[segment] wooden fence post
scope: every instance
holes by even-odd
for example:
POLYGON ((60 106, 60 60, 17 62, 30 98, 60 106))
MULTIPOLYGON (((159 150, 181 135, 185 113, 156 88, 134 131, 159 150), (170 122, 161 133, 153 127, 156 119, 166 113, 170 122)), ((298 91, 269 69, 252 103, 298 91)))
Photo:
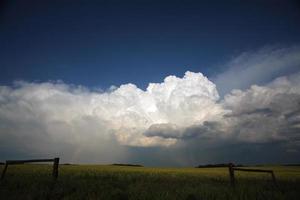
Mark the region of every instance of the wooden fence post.
POLYGON ((235 180, 234 173, 233 164, 231 163, 229 163, 229 170, 230 180, 231 186, 235 186, 235 180))
POLYGON ((58 170, 59 162, 59 158, 54 158, 53 171, 53 178, 56 179, 57 179, 58 175, 58 170))
POLYGON ((273 182, 276 187, 278 187, 277 181, 275 177, 274 172, 272 170, 271 174, 273 182))
POLYGON ((6 162, 3 170, 1 176, 1 180, 4 179, 5 174, 7 170, 8 164, 7 162, 6 162))

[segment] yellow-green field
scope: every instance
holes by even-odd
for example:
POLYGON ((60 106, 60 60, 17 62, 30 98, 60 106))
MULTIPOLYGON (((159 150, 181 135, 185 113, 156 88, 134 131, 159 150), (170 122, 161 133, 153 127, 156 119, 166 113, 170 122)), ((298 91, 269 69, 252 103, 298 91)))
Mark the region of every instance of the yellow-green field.
MULTIPOLYGON (((300 167, 281 167, 277 166, 263 167, 258 167, 261 169, 273 169, 278 182, 279 189, 273 185, 269 174, 242 172, 236 172, 236 188, 231 187, 229 181, 228 168, 157 168, 135 167, 108 166, 96 165, 61 165, 59 168, 59 176, 57 181, 53 181, 51 175, 52 165, 16 165, 14 166, 9 166, 7 172, 5 179, 0 182, 0 199, 93 199, 112 200, 125 199, 154 200, 159 199, 164 200, 187 199, 191 200, 198 199, 259 199, 263 200, 268 199, 300 199, 300 167)), ((0 166, 2 172, 3 166, 0 166)))

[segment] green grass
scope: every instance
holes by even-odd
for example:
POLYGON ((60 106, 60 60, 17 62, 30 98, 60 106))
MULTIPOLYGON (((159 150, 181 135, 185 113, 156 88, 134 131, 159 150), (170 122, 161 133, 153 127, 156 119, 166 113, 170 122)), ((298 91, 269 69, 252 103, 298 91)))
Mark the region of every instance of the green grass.
POLYGON ((228 168, 157 168, 135 167, 108 166, 94 165, 72 165, 60 166, 58 179, 55 183, 51 178, 52 166, 48 165, 16 165, 14 166, 9 166, 7 172, 5 179, 0 182, 0 199, 95 199, 112 200, 125 199, 154 200, 159 199, 163 200, 188 199, 257 199, 300 199, 300 167, 258 167, 261 169, 273 169, 278 182, 280 190, 273 185, 269 174, 241 172, 236 172, 237 183, 235 189, 229 185, 228 168))

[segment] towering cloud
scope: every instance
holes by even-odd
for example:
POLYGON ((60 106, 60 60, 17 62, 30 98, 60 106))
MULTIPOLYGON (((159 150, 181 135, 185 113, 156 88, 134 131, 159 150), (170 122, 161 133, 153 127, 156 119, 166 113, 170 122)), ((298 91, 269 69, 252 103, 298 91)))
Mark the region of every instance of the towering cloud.
MULTIPOLYGON (((216 85, 200 73, 186 72, 183 78, 172 76, 166 77, 162 83, 150 83, 145 91, 132 84, 127 84, 116 87, 104 92, 92 91, 84 87, 69 85, 59 82, 36 83, 20 82, 16 83, 12 86, 0 86, 0 155, 2 159, 20 156, 60 155, 65 161, 84 162, 114 162, 131 159, 135 157, 137 161, 143 160, 145 155, 159 160, 160 156, 167 155, 170 162, 186 165, 197 161, 194 156, 205 149, 216 148, 220 145, 257 144, 276 144, 278 148, 288 154, 299 155, 300 145, 300 73, 288 76, 283 76, 263 85, 254 85, 244 90, 233 90, 220 99, 216 85), (184 149, 193 149, 187 156, 184 149), (154 149, 161 149, 160 154, 154 153, 154 149), (188 156, 190 160, 182 159, 188 156), (149 156, 148 151, 153 153, 149 156)), ((296 52, 292 51, 292 55, 282 56, 289 62, 298 62, 295 56, 296 52)), ((270 60, 274 62, 276 52, 263 60, 270 60)), ((224 153, 209 152, 215 155, 224 153)))
POLYGON ((172 76, 166 77, 163 83, 158 84, 154 83, 150 84, 145 92, 132 84, 122 85, 118 88, 102 93, 91 91, 82 87, 71 86, 61 83, 34 83, 18 82, 13 87, 1 86, 0 91, 0 134, 2 154, 6 149, 43 154, 54 152, 59 153, 70 149, 69 151, 93 148, 88 151, 103 151, 103 145, 106 152, 117 148, 109 147, 111 143, 121 146, 168 146, 176 143, 176 139, 157 136, 148 137, 144 132, 150 127, 163 125, 174 126, 179 128, 191 126, 217 117, 222 110, 216 102, 219 98, 215 85, 200 73, 187 72, 183 78, 172 76))

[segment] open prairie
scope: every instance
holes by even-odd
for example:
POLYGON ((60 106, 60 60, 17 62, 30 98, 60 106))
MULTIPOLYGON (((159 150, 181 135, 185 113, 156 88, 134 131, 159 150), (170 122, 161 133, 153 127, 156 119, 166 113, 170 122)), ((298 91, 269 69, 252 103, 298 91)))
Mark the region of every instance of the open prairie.
MULTIPOLYGON (((55 182, 51 176, 52 170, 52 165, 37 165, 28 164, 24 165, 19 165, 9 166, 5 177, 0 184, 0 199, 103 199, 107 200, 111 199, 116 200, 120 199, 149 200, 161 199, 162 200, 187 199, 191 200, 196 199, 281 199, 299 199, 300 195, 300 167, 287 167, 275 166, 251 167, 257 169, 269 169, 273 170, 277 179, 278 186, 274 185, 269 174, 244 172, 235 172, 236 184, 235 188, 230 185, 228 168, 155 168, 100 165, 60 165, 58 178, 55 182)), ((2 172, 3 166, 0 166, 2 172)))

